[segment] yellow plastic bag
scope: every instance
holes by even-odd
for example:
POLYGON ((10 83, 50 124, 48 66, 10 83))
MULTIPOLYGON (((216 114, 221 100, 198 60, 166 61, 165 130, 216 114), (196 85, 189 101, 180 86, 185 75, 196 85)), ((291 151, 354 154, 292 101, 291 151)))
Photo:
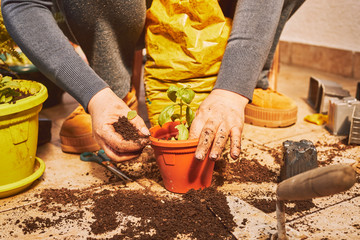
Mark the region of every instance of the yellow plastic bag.
POLYGON ((159 114, 163 108, 172 102, 166 97, 166 91, 170 85, 177 84, 188 86, 194 90, 196 94, 191 106, 194 111, 198 108, 200 104, 212 90, 215 83, 230 32, 231 28, 231 19, 225 18, 217 0, 153 0, 152 4, 147 13, 146 34, 145 39, 147 54, 147 60, 145 64, 144 76, 146 100, 149 118, 150 122, 152 126, 157 125, 157 119, 159 114))
POLYGON ((308 115, 304 118, 305 121, 316 124, 317 125, 322 125, 326 123, 327 123, 328 119, 328 115, 320 114, 321 113, 317 113, 308 115))

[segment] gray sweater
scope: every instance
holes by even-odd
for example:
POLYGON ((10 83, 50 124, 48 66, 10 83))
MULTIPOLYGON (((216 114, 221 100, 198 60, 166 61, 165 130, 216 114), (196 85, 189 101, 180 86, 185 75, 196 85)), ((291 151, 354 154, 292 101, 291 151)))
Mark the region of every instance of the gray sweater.
MULTIPOLYGON (((75 38, 84 51, 89 61, 90 67, 81 59, 70 44, 68 39, 58 26, 51 11, 53 4, 51 0, 2 0, 2 12, 8 32, 26 55, 46 76, 76 99, 86 110, 90 100, 97 92, 110 85, 117 95, 123 98, 130 89, 130 84, 132 60, 137 41, 144 26, 146 6, 144 0, 115 1, 85 0, 72 1, 68 0, 62 0, 59 7, 62 11, 75 38)), ((288 18, 298 8, 291 1, 277 0, 238 0, 233 21, 233 25, 215 87, 219 89, 224 89, 238 93, 251 100, 256 83, 267 61, 272 62, 272 54, 283 26, 288 18), (293 5, 284 13, 287 5, 293 5)))

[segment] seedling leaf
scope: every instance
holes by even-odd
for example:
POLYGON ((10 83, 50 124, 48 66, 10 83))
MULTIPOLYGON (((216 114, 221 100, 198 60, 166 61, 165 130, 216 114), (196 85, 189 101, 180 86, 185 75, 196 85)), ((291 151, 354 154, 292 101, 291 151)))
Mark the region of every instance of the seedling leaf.
POLYGON ((12 80, 12 77, 8 76, 4 76, 3 78, 2 76, 1 83, 6 83, 12 80))
POLYGON ((178 94, 176 94, 179 89, 177 86, 173 85, 169 87, 167 91, 167 95, 170 100, 176 103, 177 95, 178 94))
POLYGON ((179 132, 178 137, 177 139, 180 140, 187 140, 189 136, 189 132, 187 127, 182 123, 178 125, 174 128, 178 129, 179 132))
POLYGON ((195 95, 195 93, 192 89, 188 88, 181 88, 180 90, 179 88, 178 94, 179 96, 182 100, 183 101, 187 104, 190 104, 192 101, 195 95))
POLYGON ((127 115, 128 120, 130 120, 134 119, 137 115, 137 114, 136 110, 132 110, 128 112, 127 115))
POLYGON ((187 106, 186 111, 186 121, 189 127, 191 126, 192 122, 193 121, 195 117, 195 113, 194 112, 190 107, 191 106, 187 106))
POLYGON ((158 122, 161 127, 164 123, 165 123, 170 119, 174 112, 174 105, 170 105, 166 107, 161 111, 161 112, 158 118, 158 122))
POLYGON ((10 101, 14 98, 12 96, 9 96, 5 98, 5 103, 11 102, 10 101))

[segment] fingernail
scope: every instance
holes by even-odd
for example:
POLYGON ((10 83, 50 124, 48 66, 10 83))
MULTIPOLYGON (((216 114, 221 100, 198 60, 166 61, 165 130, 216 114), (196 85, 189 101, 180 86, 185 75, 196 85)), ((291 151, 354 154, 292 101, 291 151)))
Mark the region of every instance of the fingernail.
POLYGON ((203 161, 204 159, 203 155, 201 154, 195 154, 195 158, 200 161, 203 161))
POLYGON ((218 155, 216 154, 212 154, 208 157, 212 160, 216 160, 218 157, 218 155))
POLYGON ((143 127, 140 131, 143 135, 148 136, 150 136, 150 133, 148 129, 149 128, 143 127))

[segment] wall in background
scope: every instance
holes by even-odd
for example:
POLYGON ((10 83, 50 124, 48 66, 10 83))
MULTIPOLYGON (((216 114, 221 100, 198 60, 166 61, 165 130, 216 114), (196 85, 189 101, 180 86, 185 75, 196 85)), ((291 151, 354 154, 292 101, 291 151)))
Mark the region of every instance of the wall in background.
POLYGON ((287 23, 281 37, 281 41, 293 42, 326 47, 360 52, 360 0, 307 0, 287 23))
POLYGON ((360 0, 307 0, 287 23, 281 36, 280 41, 280 61, 283 63, 297 65, 316 69, 352 78, 360 79, 360 0))

